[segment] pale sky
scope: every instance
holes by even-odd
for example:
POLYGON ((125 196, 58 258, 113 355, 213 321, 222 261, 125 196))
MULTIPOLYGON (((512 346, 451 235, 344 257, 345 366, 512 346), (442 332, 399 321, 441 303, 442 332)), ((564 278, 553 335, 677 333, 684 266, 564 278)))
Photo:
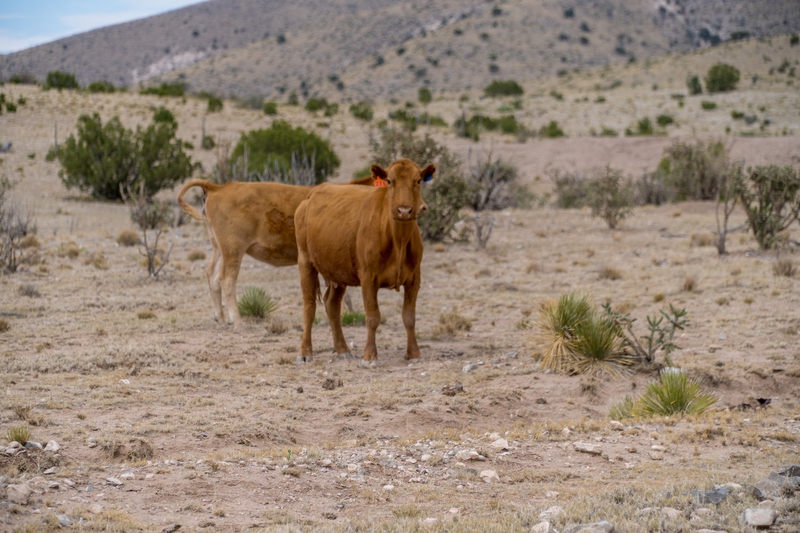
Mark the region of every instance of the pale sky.
POLYGON ((101 27, 133 20, 169 11, 192 4, 199 3, 199 0, 0 0, 0 54, 14 52, 101 27))

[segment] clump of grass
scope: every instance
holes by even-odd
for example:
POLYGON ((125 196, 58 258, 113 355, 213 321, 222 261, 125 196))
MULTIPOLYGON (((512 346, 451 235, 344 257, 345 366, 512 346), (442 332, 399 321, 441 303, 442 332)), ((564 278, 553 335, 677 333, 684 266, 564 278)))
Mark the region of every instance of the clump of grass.
POLYGON ((653 300, 656 303, 658 303, 664 300, 665 298, 665 294, 660 292, 654 295, 653 300))
POLYGON ((577 374, 590 374, 612 378, 619 378, 629 373, 628 367, 633 364, 633 359, 624 349, 624 339, 619 329, 608 315, 601 315, 595 312, 590 315, 576 327, 572 348, 578 356, 570 369, 577 374))
POLYGON ((0 333, 4 333, 10 329, 10 324, 4 319, 0 319, 0 333))
POLYGON ((341 326, 364 326, 366 322, 365 314, 363 313, 352 311, 345 311, 341 316, 341 326))
POLYGON ((599 279, 604 280, 609 280, 613 281, 621 279, 623 277, 621 271, 615 267, 610 266, 606 265, 601 270, 599 274, 599 279))
POLYGON ((116 241, 119 245, 123 246, 130 247, 138 245, 141 241, 139 235, 135 231, 131 230, 123 230, 118 236, 116 241))
POLYGON ((472 321, 469 319, 461 315, 456 311, 450 311, 439 316, 439 324, 433 329, 433 337, 438 338, 447 337, 451 338, 456 336, 459 331, 470 331, 472 326, 472 321))
POLYGON ((686 276, 683 283, 682 288, 684 292, 693 292, 697 289, 698 283, 696 278, 692 276, 686 276))
POLYGON ((285 322, 272 318, 267 325, 267 329, 271 334, 275 335, 279 335, 283 334, 287 332, 289 328, 285 322))
POLYGON ((698 247, 713 246, 716 244, 716 240, 713 234, 709 232, 705 232, 699 233, 692 234, 691 239, 691 247, 698 247))
POLYGON ((137 317, 141 320, 145 320, 152 319, 156 318, 156 315, 151 311, 141 311, 137 313, 137 317))
POLYGON ((29 427, 25 426, 16 426, 8 429, 6 433, 6 438, 8 442, 16 441, 23 445, 29 441, 32 437, 32 433, 29 427))
POLYGON ((415 506, 411 505, 405 505, 392 510, 393 515, 397 518, 415 518, 420 517, 422 513, 420 509, 415 506))
POLYGON ((108 270, 109 266, 105 257, 102 252, 99 251, 94 253, 84 261, 84 265, 91 265, 100 270, 108 270))
POLYGON ((259 287, 249 286, 245 290, 238 302, 238 309, 241 316, 246 317, 267 318, 277 308, 277 304, 266 294, 264 290, 259 287))
POLYGON ((712 394, 702 392, 700 383, 689 379, 686 374, 680 369, 669 367, 661 370, 659 380, 650 383, 643 394, 634 401, 631 411, 632 415, 645 417, 654 416, 668 416, 674 414, 702 414, 711 408, 717 400, 712 394))
POLYGON ((631 418, 634 401, 631 397, 626 395, 622 400, 613 403, 610 408, 609 413, 610 418, 620 421, 627 418, 631 418))
POLYGON ((203 260, 206 258, 206 254, 203 251, 199 250, 192 250, 188 255, 188 260, 194 262, 194 261, 203 260))
POLYGON ((559 299, 547 302, 540 311, 537 322, 542 331, 540 339, 548 344, 541 361, 541 368, 562 372, 570 370, 576 359, 576 355, 571 346, 576 330, 593 312, 593 307, 587 296, 574 292, 563 294, 559 299))
POLYGON ((41 296, 41 295, 34 285, 30 284, 26 284, 19 287, 18 290, 19 295, 32 298, 36 298, 41 296))
POLYGON ((789 258, 784 257, 776 260, 772 265, 773 275, 777 277, 780 276, 790 277, 790 278, 795 276, 797 272, 797 269, 793 261, 789 258))
POLYGON ((60 245, 57 252, 60 257, 67 257, 71 259, 77 258, 81 251, 81 248, 75 242, 71 241, 68 243, 60 245))

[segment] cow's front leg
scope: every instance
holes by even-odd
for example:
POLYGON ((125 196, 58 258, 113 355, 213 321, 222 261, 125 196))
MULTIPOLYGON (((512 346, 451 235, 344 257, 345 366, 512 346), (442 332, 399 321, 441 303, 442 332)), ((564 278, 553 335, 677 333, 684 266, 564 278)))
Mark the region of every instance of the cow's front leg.
POLYGON ((415 332, 415 309, 417 296, 420 285, 418 273, 413 282, 404 286, 404 299, 402 316, 407 335, 407 348, 406 359, 411 361, 420 359, 420 351, 417 342, 415 332))
POLYGON ((310 362, 313 353, 312 348, 312 329, 316 311, 316 298, 319 291, 319 282, 318 273, 311 263, 304 259, 303 254, 301 254, 298 263, 303 300, 303 308, 304 328, 301 343, 300 354, 297 358, 297 363, 310 362))
POLYGON ((344 355, 347 359, 352 358, 352 355, 344 337, 341 324, 341 316, 342 300, 346 291, 346 286, 332 283, 331 284, 325 294, 325 302, 326 310, 332 332, 335 352, 339 355, 344 355))
POLYGON ((376 280, 370 280, 362 283, 362 292, 366 318, 367 334, 367 338, 364 355, 362 362, 362 366, 377 366, 376 331, 380 323, 380 312, 377 299, 378 285, 376 280))

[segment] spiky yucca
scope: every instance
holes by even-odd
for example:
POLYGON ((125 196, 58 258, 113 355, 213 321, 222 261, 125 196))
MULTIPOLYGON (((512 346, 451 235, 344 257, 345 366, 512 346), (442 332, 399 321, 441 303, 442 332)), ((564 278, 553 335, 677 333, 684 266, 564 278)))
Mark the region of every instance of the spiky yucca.
POLYGON ((609 416, 614 420, 620 421, 624 419, 632 417, 631 413, 634 405, 634 401, 631 397, 626 395, 623 399, 612 404, 609 410, 609 416))
POLYGON ((684 372, 675 368, 668 368, 661 371, 660 380, 651 382, 644 393, 635 401, 631 413, 635 416, 647 416, 681 414, 700 414, 711 408, 718 400, 711 394, 701 392, 701 385, 694 380, 690 380, 684 372))
POLYGON ((253 286, 248 286, 245 290, 238 302, 238 309, 241 316, 250 316, 260 318, 266 318, 276 309, 277 305, 261 288, 253 286))
POLYGON ((32 433, 30 429, 26 426, 19 426, 7 429, 6 438, 8 442, 16 441, 23 445, 27 442, 32 438, 32 433))
POLYGON ((541 309, 538 316, 538 324, 542 331, 537 337, 537 341, 547 342, 548 346, 544 353, 541 363, 541 368, 561 372, 566 372, 571 370, 577 358, 572 346, 576 329, 594 313, 594 308, 586 295, 574 292, 563 294, 559 299, 547 302, 541 309))
POLYGON ((570 344, 574 355, 574 360, 571 370, 577 374, 590 374, 612 378, 618 378, 627 375, 633 362, 632 356, 624 351, 624 339, 618 326, 608 316, 593 312, 578 324, 575 330, 575 334, 570 344))

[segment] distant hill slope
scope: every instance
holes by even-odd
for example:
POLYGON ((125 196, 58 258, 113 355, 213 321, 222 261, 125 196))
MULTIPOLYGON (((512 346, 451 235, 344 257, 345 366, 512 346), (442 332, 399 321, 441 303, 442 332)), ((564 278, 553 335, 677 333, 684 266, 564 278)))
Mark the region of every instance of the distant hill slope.
POLYGON ((305 95, 337 94, 346 99, 405 95, 424 84, 435 90, 460 91, 484 85, 492 78, 514 78, 522 81, 593 66, 620 63, 703 46, 735 38, 754 37, 797 31, 800 25, 797 0, 750 1, 746 0, 513 0, 490 2, 475 0, 399 1, 381 0, 211 0, 168 13, 88 32, 0 57, 0 79, 25 72, 41 80, 53 69, 75 73, 82 84, 104 79, 120 86, 183 79, 194 91, 204 90, 227 96, 275 96, 293 89, 305 95))

